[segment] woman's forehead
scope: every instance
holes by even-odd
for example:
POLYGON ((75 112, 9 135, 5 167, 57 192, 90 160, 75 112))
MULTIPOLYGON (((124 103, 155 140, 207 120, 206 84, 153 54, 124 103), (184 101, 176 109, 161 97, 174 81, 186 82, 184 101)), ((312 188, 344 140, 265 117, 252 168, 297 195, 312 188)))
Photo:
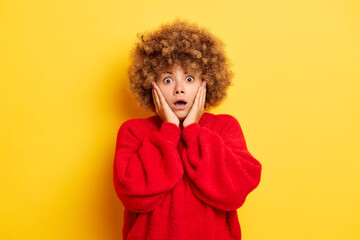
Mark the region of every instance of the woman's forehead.
POLYGON ((194 73, 199 72, 195 69, 193 69, 189 67, 183 67, 183 65, 175 64, 173 65, 172 65, 166 68, 161 71, 162 74, 168 73, 173 74, 175 70, 176 71, 178 70, 182 70, 186 73, 184 74, 189 73, 194 73))
POLYGON ((182 66, 184 65, 174 64, 172 65, 171 65, 165 68, 164 71, 168 71, 177 70, 179 69, 188 70, 182 66))

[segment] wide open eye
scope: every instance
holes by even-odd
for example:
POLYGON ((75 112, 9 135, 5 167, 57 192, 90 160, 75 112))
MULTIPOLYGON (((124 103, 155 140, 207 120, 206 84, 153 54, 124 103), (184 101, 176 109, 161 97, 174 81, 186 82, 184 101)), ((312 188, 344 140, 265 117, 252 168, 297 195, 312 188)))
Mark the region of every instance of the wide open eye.
POLYGON ((194 78, 190 76, 189 75, 186 79, 187 82, 191 82, 194 81, 194 78))
POLYGON ((168 77, 164 79, 164 82, 167 83, 167 84, 172 82, 172 79, 168 77))

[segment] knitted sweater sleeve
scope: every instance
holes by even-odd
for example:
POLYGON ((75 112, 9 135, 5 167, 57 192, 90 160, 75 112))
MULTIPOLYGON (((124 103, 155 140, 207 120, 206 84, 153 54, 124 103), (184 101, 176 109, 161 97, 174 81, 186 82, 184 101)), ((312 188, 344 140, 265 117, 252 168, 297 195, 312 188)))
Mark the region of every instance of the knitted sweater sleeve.
POLYGON ((125 207, 134 212, 142 213, 151 211, 160 205, 165 196, 176 184, 183 177, 183 167, 177 147, 181 131, 179 127, 174 124, 167 122, 163 122, 159 130, 154 130, 145 137, 141 138, 134 132, 142 132, 139 123, 133 124, 130 119, 122 125, 118 131, 113 169, 113 181, 117 195, 125 207), (133 130, 137 127, 137 131, 133 130))
POLYGON ((207 204, 219 209, 227 211, 235 210, 243 205, 247 195, 258 186, 260 181, 261 169, 261 165, 248 151, 242 130, 237 120, 230 115, 223 115, 223 118, 219 119, 217 125, 224 126, 221 131, 216 132, 206 127, 201 127, 197 122, 189 125, 183 129, 181 134, 184 140, 186 147, 186 152, 182 154, 182 157, 186 174, 190 179, 190 185, 195 195, 201 200, 207 204))

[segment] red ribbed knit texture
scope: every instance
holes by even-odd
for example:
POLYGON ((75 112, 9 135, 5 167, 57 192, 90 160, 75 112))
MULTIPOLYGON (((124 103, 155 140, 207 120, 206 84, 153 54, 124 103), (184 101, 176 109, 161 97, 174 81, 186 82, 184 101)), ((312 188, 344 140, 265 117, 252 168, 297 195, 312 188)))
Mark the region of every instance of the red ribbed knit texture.
POLYGON ((193 123, 182 130, 174 124, 167 122, 162 122, 158 115, 144 119, 134 119, 124 122, 118 131, 113 169, 113 181, 117 195, 125 207, 124 215, 123 240, 141 240, 145 239, 164 240, 216 240, 241 239, 241 232, 236 209, 242 206, 248 194, 259 185, 262 165, 249 152, 239 123, 233 116, 226 114, 218 114, 204 113, 198 123, 193 123))

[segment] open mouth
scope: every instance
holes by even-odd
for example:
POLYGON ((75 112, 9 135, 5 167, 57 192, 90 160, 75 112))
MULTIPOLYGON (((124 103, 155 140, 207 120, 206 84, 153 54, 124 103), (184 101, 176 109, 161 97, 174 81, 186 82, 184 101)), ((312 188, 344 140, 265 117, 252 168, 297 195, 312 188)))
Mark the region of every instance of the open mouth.
POLYGON ((175 102, 174 105, 176 109, 184 109, 187 103, 187 102, 183 100, 179 100, 175 102))

